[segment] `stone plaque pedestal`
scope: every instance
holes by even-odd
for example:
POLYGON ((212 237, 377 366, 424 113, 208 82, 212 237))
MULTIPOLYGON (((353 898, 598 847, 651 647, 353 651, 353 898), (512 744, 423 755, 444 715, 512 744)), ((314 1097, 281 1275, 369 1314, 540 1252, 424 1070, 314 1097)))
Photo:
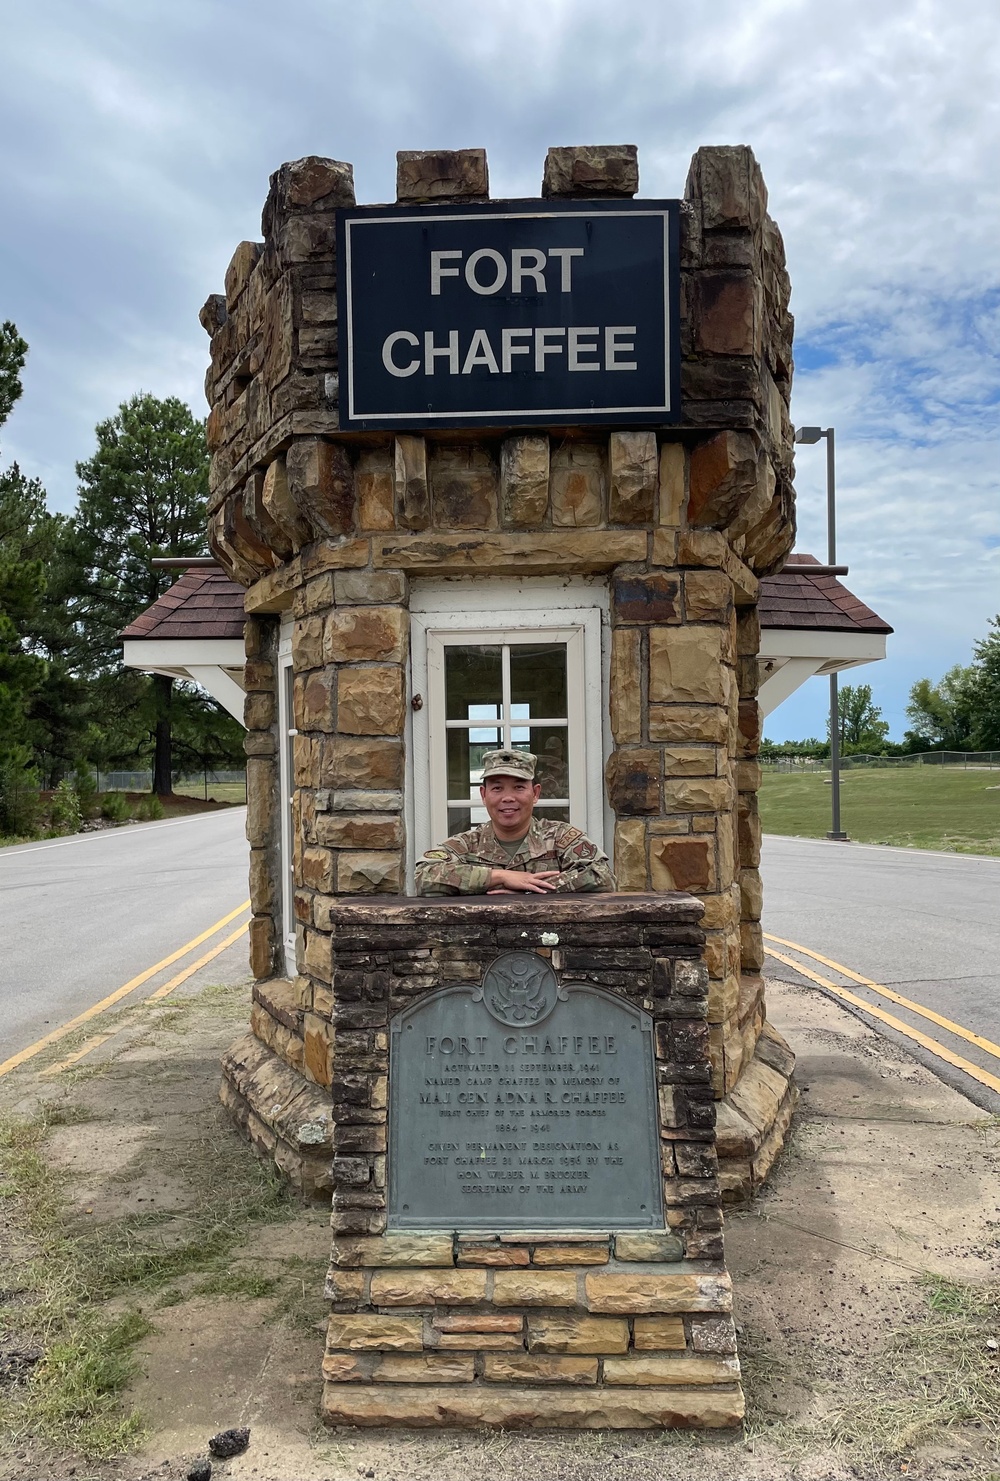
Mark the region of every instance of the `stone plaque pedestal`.
POLYGON ((332 1305, 324 1367, 324 1417, 329 1424, 476 1425, 554 1427, 734 1426, 743 1416, 729 1278, 724 1265, 700 902, 683 894, 339 900, 331 906, 334 1135, 333 1253, 326 1291, 332 1305))

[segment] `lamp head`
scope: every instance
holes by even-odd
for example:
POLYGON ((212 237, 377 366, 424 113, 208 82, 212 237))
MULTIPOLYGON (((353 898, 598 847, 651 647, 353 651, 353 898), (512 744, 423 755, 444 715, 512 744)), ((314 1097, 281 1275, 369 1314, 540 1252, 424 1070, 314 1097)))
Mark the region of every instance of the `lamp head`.
POLYGON ((822 429, 818 427, 800 427, 795 430, 794 443, 811 445, 816 443, 821 439, 824 434, 822 429))

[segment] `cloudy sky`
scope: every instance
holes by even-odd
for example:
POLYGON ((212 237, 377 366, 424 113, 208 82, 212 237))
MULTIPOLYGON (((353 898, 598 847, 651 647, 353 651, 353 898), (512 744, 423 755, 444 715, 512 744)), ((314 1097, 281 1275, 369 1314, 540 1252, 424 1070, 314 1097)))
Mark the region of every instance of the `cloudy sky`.
MULTIPOLYGON (((141 0, 0 0, 5 55, 0 103, 0 318, 13 318, 31 347, 23 398, 3 432, 2 457, 45 481, 53 509, 73 508, 76 461, 92 453, 94 425, 137 389, 183 396, 201 416, 207 343, 196 316, 241 238, 257 238, 268 176, 282 161, 316 153, 354 162, 359 201, 392 200, 396 149, 486 145, 493 195, 537 195, 546 146, 587 142, 637 143, 644 196, 680 196, 691 152, 701 144, 750 143, 761 162, 788 253, 797 326, 793 420, 837 428, 840 556, 852 569, 847 583, 895 627, 888 661, 864 671, 898 738, 911 682, 965 660, 1000 605, 1000 460, 997 445, 1000 315, 1000 10, 992 0, 599 0, 141 0)), ((822 446, 798 450, 799 546, 825 556, 822 446)), ((827 685, 814 679, 771 718, 772 738, 822 733, 827 685)))

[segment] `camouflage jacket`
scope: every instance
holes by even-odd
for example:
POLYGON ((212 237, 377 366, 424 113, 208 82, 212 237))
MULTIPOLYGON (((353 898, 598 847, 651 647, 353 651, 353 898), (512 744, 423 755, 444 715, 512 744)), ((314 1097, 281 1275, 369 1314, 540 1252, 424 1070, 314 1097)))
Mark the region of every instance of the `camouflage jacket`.
POLYGON ((482 894, 488 892, 491 870, 509 869, 533 873, 558 870, 561 876, 555 883, 557 892, 581 892, 614 891, 615 883, 606 855, 577 828, 565 823, 532 817, 528 832, 515 853, 510 856, 496 841, 491 823, 487 822, 446 840, 442 845, 428 850, 416 864, 416 891, 418 895, 482 894))

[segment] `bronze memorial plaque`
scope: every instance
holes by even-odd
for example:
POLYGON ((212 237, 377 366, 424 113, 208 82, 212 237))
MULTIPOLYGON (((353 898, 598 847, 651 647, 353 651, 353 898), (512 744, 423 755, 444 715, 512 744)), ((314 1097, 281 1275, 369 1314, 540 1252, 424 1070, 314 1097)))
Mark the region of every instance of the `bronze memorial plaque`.
POLYGON ((487 969, 481 984, 454 985, 433 993, 395 1017, 391 1025, 389 1081, 388 1228, 506 1229, 581 1228, 608 1229, 662 1226, 663 1212, 651 1018, 628 1002, 590 984, 558 981, 547 960, 523 949, 503 954, 487 969))

